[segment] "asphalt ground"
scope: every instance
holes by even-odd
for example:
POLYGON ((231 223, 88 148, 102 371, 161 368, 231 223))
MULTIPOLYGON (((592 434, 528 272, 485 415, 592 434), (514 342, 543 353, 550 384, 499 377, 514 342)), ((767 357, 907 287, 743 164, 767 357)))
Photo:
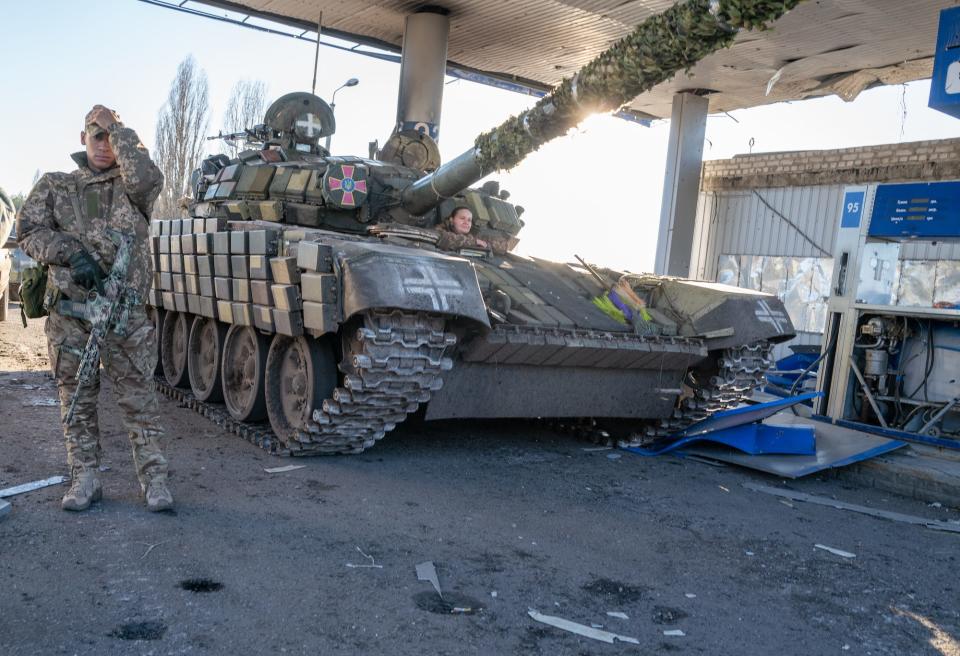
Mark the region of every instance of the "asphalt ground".
MULTIPOLYGON (((933 519, 958 520, 960 512, 826 478, 784 482, 740 469, 669 457, 650 459, 596 447, 530 422, 451 422, 402 426, 366 454, 301 460, 271 456, 169 400, 162 400, 176 511, 148 514, 140 501, 127 441, 108 387, 103 393, 104 500, 85 513, 65 513, 58 508, 64 485, 11 497, 12 511, 0 521, 0 654, 612 654, 616 653, 761 654, 960 654, 960 610, 957 577, 960 536, 752 492, 741 484, 754 481, 933 519), (639 644, 597 642, 532 620, 528 609, 635 638, 639 644), (444 598, 416 576, 417 563, 434 562, 444 598), (816 543, 855 554, 851 559, 815 547, 816 543), (287 465, 303 468, 274 475, 263 470, 287 465)), ((10 320, 0 327, 0 488, 67 472, 61 438, 53 383, 46 374, 38 322, 25 332, 10 320)))

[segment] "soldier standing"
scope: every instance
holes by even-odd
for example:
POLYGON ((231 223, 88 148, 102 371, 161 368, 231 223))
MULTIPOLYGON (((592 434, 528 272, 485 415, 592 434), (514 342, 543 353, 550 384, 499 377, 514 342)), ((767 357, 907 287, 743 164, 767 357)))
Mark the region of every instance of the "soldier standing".
MULTIPOLYGON (((115 112, 98 104, 86 115, 81 141, 86 150, 71 155, 79 168, 71 173, 47 173, 33 188, 19 215, 20 247, 38 262, 49 265, 47 293, 44 302, 49 314, 45 326, 52 370, 59 389, 62 419, 65 415, 77 386, 75 375, 90 329, 84 310, 88 292, 100 286, 112 266, 117 247, 109 236, 109 230, 135 236, 127 277, 129 320, 112 328, 99 352, 105 371, 112 382, 132 446, 134 463, 148 510, 167 510, 174 502, 167 486, 167 463, 157 442, 164 434, 159 422, 157 397, 153 377, 157 359, 156 335, 153 322, 146 313, 145 302, 154 275, 149 234, 149 216, 163 183, 163 176, 134 131, 124 126, 115 112)), ((80 389, 73 422, 63 427, 72 483, 61 504, 63 510, 84 510, 103 495, 98 475, 100 448, 97 411, 99 372, 92 383, 80 389)))

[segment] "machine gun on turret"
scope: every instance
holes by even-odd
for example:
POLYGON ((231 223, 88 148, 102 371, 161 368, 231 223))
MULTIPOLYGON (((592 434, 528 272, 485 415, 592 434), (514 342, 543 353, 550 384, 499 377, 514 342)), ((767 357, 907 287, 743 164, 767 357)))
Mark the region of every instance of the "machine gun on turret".
POLYGON ((261 143, 266 141, 269 137, 269 130, 265 124, 258 124, 250 128, 246 128, 236 132, 225 134, 221 130, 217 135, 209 136, 205 140, 218 140, 231 141, 242 140, 248 142, 261 143))

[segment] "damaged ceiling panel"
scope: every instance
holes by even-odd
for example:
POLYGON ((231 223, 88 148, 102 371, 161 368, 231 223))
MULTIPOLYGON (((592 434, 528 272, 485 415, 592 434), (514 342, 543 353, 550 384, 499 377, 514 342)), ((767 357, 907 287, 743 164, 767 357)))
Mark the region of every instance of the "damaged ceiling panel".
MULTIPOLYGON (((778 102, 834 94, 849 101, 866 89, 883 84, 897 84, 930 76, 940 10, 957 4, 951 0, 807 0, 766 31, 742 32, 732 47, 706 58, 692 70, 660 85, 634 100, 629 107, 641 114, 662 118, 670 117, 672 97, 678 91, 695 90, 708 96, 713 113, 778 102)), ((450 65, 539 88, 552 87, 581 67, 646 18, 675 4, 668 0, 438 0, 429 4, 449 10, 451 23, 448 52, 450 65)), ((361 43, 397 50, 401 47, 405 16, 426 3, 403 0, 202 0, 203 4, 271 19, 312 31, 322 11, 324 32, 361 43)))

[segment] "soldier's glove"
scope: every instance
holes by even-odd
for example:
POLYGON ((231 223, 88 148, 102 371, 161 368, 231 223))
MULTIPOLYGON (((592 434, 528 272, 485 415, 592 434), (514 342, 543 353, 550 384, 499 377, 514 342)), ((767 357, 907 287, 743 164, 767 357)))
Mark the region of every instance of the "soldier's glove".
POLYGON ((103 280, 104 276, 102 271, 98 264, 90 254, 84 250, 79 250, 69 257, 69 264, 73 281, 85 289, 90 290, 97 289, 100 293, 104 293, 103 280))

